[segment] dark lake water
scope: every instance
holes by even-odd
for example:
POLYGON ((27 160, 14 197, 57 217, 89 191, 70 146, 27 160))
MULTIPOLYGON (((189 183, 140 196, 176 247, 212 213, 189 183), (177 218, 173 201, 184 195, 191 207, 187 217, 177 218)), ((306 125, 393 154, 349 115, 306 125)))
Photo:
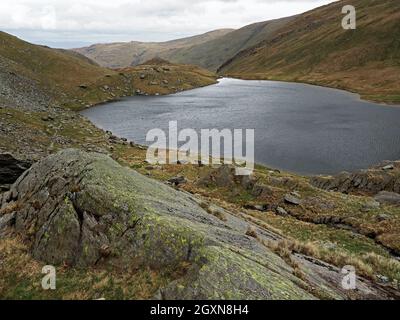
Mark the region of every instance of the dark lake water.
POLYGON ((275 168, 305 174, 335 173, 365 168, 385 160, 400 160, 400 107, 384 106, 359 100, 358 96, 344 91, 302 84, 268 81, 247 81, 231 79, 222 79, 219 84, 167 96, 150 97, 138 96, 95 107, 81 112, 99 127, 141 144, 146 144, 146 135, 149 130, 155 128, 167 129, 169 121, 178 121, 178 129, 192 128, 200 132, 200 129, 255 129, 255 152, 256 162, 275 168))

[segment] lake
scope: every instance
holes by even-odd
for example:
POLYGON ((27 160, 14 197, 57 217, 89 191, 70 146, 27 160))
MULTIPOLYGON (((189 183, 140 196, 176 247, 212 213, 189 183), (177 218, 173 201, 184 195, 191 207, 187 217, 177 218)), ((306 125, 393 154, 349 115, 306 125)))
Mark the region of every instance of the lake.
POLYGON ((136 96, 87 109, 81 113, 99 127, 111 131, 116 135, 146 145, 146 134, 150 129, 159 128, 167 130, 169 121, 178 121, 179 129, 192 128, 200 132, 200 129, 255 129, 255 154, 256 162, 274 168, 304 174, 329 174, 366 168, 379 163, 383 160, 400 160, 400 107, 386 106, 359 100, 359 96, 345 91, 303 84, 269 81, 249 81, 233 79, 223 79, 216 85, 210 86, 167 96, 136 96))

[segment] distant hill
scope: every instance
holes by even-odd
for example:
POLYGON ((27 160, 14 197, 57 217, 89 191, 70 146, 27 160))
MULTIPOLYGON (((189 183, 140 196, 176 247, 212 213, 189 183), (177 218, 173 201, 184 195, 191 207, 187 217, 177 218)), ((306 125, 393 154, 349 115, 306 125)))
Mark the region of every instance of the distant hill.
POLYGON ((249 49, 242 51, 223 65, 219 70, 221 74, 249 79, 269 79, 306 82, 351 90, 360 93, 364 98, 379 101, 400 103, 400 0, 353 0, 351 1, 341 1, 304 13, 269 35, 263 41, 249 49), (341 21, 343 17, 341 10, 345 4, 355 5, 357 12, 357 30, 344 30, 341 26, 341 21))
POLYGON ((163 53, 161 56, 171 61, 178 63, 182 63, 195 64, 213 71, 215 71, 225 62, 234 56, 239 52, 255 45, 267 38, 286 24, 294 19, 294 17, 290 17, 280 19, 252 24, 244 27, 212 40, 187 48, 178 49, 163 53))
POLYGON ((3 105, 20 106, 29 109, 45 108, 54 104, 81 106, 99 102, 109 98, 109 94, 101 92, 98 87, 112 84, 121 88, 120 92, 114 92, 113 95, 122 95, 126 85, 124 79, 115 72, 99 66, 80 54, 64 50, 59 50, 31 44, 6 33, 0 31, 0 80, 3 93, 0 98, 3 105))
POLYGON ((118 68, 138 65, 146 61, 156 57, 170 57, 169 52, 177 49, 186 48, 206 42, 220 37, 230 33, 234 29, 222 29, 195 36, 164 42, 136 42, 138 41, 103 44, 97 44, 87 47, 73 49, 73 51, 80 53, 95 61, 99 64, 105 67, 118 68))
POLYGON ((81 109, 87 106, 115 99, 119 97, 134 95, 140 90, 140 94, 149 94, 156 93, 165 94, 207 85, 215 83, 217 76, 213 73, 195 66, 181 65, 174 65, 164 69, 159 69, 162 64, 171 64, 167 61, 159 60, 149 61, 145 67, 131 68, 124 70, 112 70, 100 66, 86 57, 76 52, 49 48, 28 43, 4 32, 0 32, 0 105, 21 107, 27 110, 44 110, 53 105, 60 105, 68 108, 81 109), (153 62, 155 66, 150 65, 153 62))

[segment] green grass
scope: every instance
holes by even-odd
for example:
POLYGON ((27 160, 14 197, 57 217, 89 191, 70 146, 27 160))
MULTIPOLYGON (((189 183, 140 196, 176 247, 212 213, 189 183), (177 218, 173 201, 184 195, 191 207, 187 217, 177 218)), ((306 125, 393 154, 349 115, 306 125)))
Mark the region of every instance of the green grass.
POLYGON ((263 79, 302 82, 314 84, 357 92, 363 97, 370 100, 395 104, 399 102, 400 88, 400 39, 395 35, 400 33, 400 4, 397 0, 371 1, 357 0, 352 3, 357 9, 357 30, 343 30, 340 25, 342 17, 341 11, 342 3, 336 2, 303 14, 286 24, 271 37, 254 47, 241 52, 219 70, 221 74, 247 79, 263 79))

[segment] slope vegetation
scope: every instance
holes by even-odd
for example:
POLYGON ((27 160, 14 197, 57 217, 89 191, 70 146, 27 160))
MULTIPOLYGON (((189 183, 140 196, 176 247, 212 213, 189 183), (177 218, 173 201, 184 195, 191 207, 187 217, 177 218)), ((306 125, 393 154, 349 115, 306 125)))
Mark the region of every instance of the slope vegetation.
POLYGON ((164 42, 139 42, 135 41, 105 44, 95 44, 89 47, 78 48, 73 50, 92 59, 101 65, 106 67, 115 68, 134 66, 156 57, 172 57, 172 55, 167 52, 183 48, 187 48, 193 46, 218 38, 232 31, 232 29, 222 29, 209 32, 201 35, 180 39, 164 42))
POLYGON ((208 41, 204 43, 187 48, 178 49, 163 54, 162 56, 171 61, 178 63, 184 63, 195 64, 208 69, 215 71, 225 62, 234 56, 239 52, 255 45, 276 32, 280 28, 290 21, 294 20, 294 17, 289 17, 280 19, 252 24, 232 32, 213 40, 208 41))
POLYGON ((273 79, 306 82, 351 90, 360 93, 364 98, 379 101, 400 103, 400 2, 396 0, 358 0, 356 1, 340 1, 311 11, 301 15, 267 37, 264 41, 253 47, 239 53, 233 58, 226 62, 219 70, 221 74, 250 79, 273 79), (341 26, 342 15, 341 10, 345 4, 355 5, 357 12, 357 30, 344 30, 341 26))
POLYGON ((100 66, 79 53, 62 50, 57 50, 28 43, 8 34, 0 32, 0 85, 1 91, 0 104, 7 106, 18 106, 30 110, 39 110, 44 111, 50 105, 58 105, 75 109, 81 109, 102 102, 113 100, 120 97, 134 95, 138 91, 151 94, 157 92, 166 94, 215 83, 215 74, 193 66, 185 66, 175 65, 161 71, 158 82, 154 83, 152 75, 146 76, 154 71, 159 71, 160 65, 151 66, 115 71, 100 66), (169 86, 169 82, 177 84, 169 86))
MULTIPOLYGON (((12 187, 13 191, 0 195, 0 258, 7 263, 1 263, 0 297, 11 299, 55 299, 131 299, 146 298, 186 300, 201 299, 262 299, 269 300, 298 299, 347 299, 351 296, 339 286, 341 275, 338 268, 289 251, 282 257, 266 245, 269 240, 282 238, 278 235, 236 216, 233 212, 218 208, 224 216, 223 220, 209 213, 195 196, 179 191, 122 166, 106 156, 69 149, 48 157, 33 165, 12 187), (38 278, 38 265, 49 264, 57 266, 57 290, 40 290, 38 278), (250 227, 252 232, 245 230, 250 227)), ((391 298, 391 292, 360 276, 358 289, 351 298, 391 298)))

